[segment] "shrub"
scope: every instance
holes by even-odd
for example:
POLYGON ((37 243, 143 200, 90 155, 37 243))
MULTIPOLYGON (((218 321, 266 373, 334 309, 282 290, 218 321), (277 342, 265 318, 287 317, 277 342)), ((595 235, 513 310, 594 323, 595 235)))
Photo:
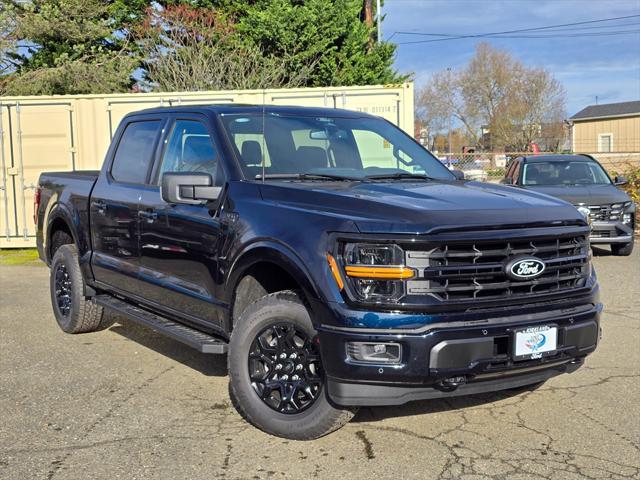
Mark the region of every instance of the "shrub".
POLYGON ((629 180, 627 184, 621 186, 629 195, 634 202, 640 203, 640 165, 634 164, 628 162, 621 168, 611 172, 611 176, 625 176, 629 180))

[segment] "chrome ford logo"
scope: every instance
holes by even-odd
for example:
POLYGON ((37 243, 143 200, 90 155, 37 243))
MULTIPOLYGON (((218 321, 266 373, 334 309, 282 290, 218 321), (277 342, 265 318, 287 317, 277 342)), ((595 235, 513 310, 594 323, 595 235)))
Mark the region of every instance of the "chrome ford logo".
POLYGON ((533 279, 541 275, 545 269, 545 263, 542 261, 534 257, 518 257, 520 258, 515 258, 508 262, 505 267, 505 273, 511 278, 515 280, 524 280, 533 279))

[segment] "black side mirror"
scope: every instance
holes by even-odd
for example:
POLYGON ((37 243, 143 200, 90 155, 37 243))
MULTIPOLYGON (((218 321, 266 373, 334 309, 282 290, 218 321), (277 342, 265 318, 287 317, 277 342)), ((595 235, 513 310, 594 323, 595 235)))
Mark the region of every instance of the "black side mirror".
POLYGON ((457 180, 464 180, 465 178, 464 172, 456 169, 457 170, 452 170, 453 175, 454 175, 457 180))
POLYGON ((628 179, 624 176, 615 176, 614 179, 614 184, 617 185, 624 185, 628 183, 628 179))
POLYGON ((175 172, 169 172, 162 175, 161 188, 161 197, 166 203, 181 204, 199 205, 209 201, 217 200, 223 188, 212 186, 213 182, 211 175, 207 173, 175 172))
POLYGON ((501 183, 505 185, 513 185, 513 179, 510 177, 504 177, 506 178, 502 179, 501 183))

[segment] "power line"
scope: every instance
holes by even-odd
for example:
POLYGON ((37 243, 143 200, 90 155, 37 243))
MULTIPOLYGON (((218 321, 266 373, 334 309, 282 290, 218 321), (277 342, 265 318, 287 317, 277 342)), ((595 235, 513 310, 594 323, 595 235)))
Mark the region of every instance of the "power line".
MULTIPOLYGON (((640 33, 640 30, 636 29, 637 30, 629 30, 609 32, 599 32, 564 34, 532 35, 484 35, 480 38, 511 39, 534 39, 557 38, 575 38, 579 37, 614 36, 628 34, 633 34, 640 33)), ((449 40, 456 40, 461 38, 453 37, 455 38, 446 38, 434 40, 418 42, 399 42, 398 45, 417 43, 428 43, 449 40)))
MULTIPOLYGON (((563 28, 560 30, 553 30, 550 28, 560 28, 558 27, 549 27, 548 33, 558 33, 573 31, 579 32, 583 30, 589 30, 609 28, 627 27, 640 25, 640 22, 632 22, 630 23, 605 25, 587 26, 572 28, 563 28)), ((393 34, 413 35, 420 36, 441 37, 446 38, 461 36, 459 34, 437 33, 428 33, 412 31, 397 31, 393 34)), ((529 31, 529 29, 524 29, 521 31, 529 31)), ((485 35, 493 35, 488 33, 485 35)))
MULTIPOLYGON (((551 25, 521 29, 493 32, 482 33, 451 36, 446 36, 448 34, 435 34, 419 32, 405 32, 399 31, 394 33, 389 40, 396 34, 420 35, 427 36, 445 36, 444 38, 404 42, 400 42, 397 44, 406 44, 429 43, 471 38, 478 38, 489 37, 498 38, 503 35, 517 33, 554 29, 573 26, 607 22, 632 18, 638 18, 640 15, 626 15, 628 16, 613 17, 604 19, 600 19, 562 24, 551 25)), ((602 32, 600 33, 623 34, 619 32, 602 32)), ((625 31, 624 34, 629 33, 634 33, 631 31, 625 31)), ((614 25, 620 27, 626 25, 614 25)), ((510 37, 500 37, 502 38, 508 38, 510 37)))

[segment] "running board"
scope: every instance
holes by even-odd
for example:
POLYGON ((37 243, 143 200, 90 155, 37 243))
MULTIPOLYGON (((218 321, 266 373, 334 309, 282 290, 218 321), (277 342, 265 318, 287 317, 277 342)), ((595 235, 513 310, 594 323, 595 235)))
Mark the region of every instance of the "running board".
POLYGON ((207 334, 180 323, 171 320, 121 300, 112 296, 103 294, 93 297, 94 302, 106 308, 113 310, 126 317, 134 322, 150 328, 155 331, 173 339, 183 343, 203 353, 210 354, 223 354, 227 352, 228 343, 224 340, 207 334))

